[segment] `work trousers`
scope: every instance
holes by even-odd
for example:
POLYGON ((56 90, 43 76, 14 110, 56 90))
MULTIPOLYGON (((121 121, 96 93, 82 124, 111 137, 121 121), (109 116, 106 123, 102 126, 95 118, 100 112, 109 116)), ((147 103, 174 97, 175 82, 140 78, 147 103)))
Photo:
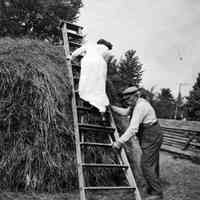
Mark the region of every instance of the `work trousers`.
POLYGON ((162 194, 162 189, 161 182, 159 176, 159 153, 163 138, 161 129, 159 124, 157 122, 155 125, 147 126, 149 127, 144 127, 144 125, 141 125, 139 129, 138 136, 139 142, 142 150, 141 165, 142 171, 148 185, 148 191, 152 194, 162 194))

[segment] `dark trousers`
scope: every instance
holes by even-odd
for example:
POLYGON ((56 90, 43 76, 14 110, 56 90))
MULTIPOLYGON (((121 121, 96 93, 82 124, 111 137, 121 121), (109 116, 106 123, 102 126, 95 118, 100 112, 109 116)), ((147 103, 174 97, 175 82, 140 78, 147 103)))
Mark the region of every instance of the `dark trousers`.
POLYGON ((159 124, 157 123, 158 124, 147 127, 141 126, 138 133, 139 142, 142 150, 141 165, 142 171, 148 185, 148 191, 152 194, 162 194, 162 189, 161 182, 159 176, 159 153, 162 142, 162 138, 163 139, 161 130, 159 124))

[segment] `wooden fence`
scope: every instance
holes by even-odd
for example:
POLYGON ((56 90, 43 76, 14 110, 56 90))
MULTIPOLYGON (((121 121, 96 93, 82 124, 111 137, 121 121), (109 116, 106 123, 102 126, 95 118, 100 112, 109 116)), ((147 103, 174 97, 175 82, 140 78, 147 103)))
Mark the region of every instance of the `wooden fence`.
POLYGON ((163 119, 159 119, 160 124, 163 132, 164 134, 164 138, 162 148, 162 150, 168 151, 174 153, 180 154, 186 156, 192 157, 196 156, 200 157, 200 122, 189 121, 173 120, 163 119))

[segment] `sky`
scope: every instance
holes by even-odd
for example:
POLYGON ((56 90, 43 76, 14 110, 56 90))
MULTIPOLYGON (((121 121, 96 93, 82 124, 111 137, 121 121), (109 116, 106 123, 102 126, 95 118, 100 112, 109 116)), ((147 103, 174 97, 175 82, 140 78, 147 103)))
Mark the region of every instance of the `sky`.
POLYGON ((113 51, 118 56, 130 49, 136 50, 136 54, 139 58, 144 70, 143 77, 142 86, 148 89, 155 86, 155 91, 160 91, 160 88, 170 88, 174 96, 177 96, 179 86, 181 86, 181 92, 183 96, 188 95, 200 71, 200 12, 200 0, 83 0, 84 5, 80 12, 79 24, 84 27, 83 32, 86 36, 86 40, 91 41, 96 41, 101 37, 113 43, 114 47, 113 51))

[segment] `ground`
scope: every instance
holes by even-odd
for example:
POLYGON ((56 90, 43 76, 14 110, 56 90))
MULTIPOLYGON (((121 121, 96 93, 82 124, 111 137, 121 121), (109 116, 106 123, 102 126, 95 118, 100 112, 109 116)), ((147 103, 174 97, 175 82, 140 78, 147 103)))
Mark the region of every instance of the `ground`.
MULTIPOLYGON (((177 158, 170 154, 161 151, 161 177, 164 189, 164 200, 200 200, 200 165, 194 163, 188 160, 177 158)), ((70 194, 49 195, 51 194, 24 194, 18 193, 2 192, 0 195, 0 200, 79 200, 78 191, 70 194)), ((130 199, 126 193, 122 193, 118 192, 113 193, 109 192, 106 196, 99 194, 95 196, 90 197, 90 200, 126 200, 130 199)))
POLYGON ((162 153, 161 160, 161 175, 164 187, 164 200, 200 200, 200 165, 198 164, 192 163, 191 161, 183 159, 174 159, 174 156, 171 155, 166 153, 162 153))

